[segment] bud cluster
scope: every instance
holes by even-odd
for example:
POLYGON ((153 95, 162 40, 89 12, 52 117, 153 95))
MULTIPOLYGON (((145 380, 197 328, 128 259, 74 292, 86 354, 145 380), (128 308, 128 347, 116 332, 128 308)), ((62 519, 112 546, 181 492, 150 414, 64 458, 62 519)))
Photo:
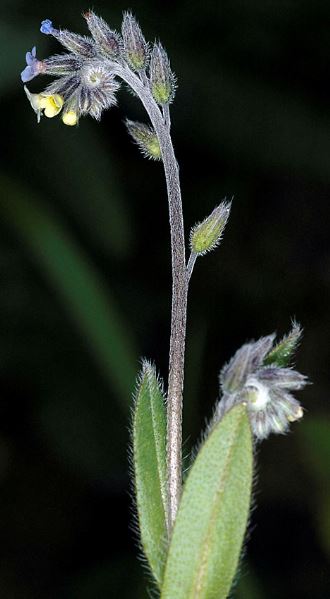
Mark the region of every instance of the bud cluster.
POLYGON ((293 396, 291 392, 303 389, 307 383, 307 377, 287 366, 301 335, 301 328, 295 324, 290 334, 283 339, 274 347, 275 334, 264 337, 255 342, 251 342, 242 346, 220 373, 220 385, 222 397, 216 409, 215 420, 219 419, 236 404, 242 403, 246 405, 253 433, 258 440, 266 439, 270 433, 287 433, 290 423, 302 418, 303 412, 301 405, 293 396), (283 354, 287 354, 284 367, 283 354), (282 356, 278 358, 280 350, 282 356))

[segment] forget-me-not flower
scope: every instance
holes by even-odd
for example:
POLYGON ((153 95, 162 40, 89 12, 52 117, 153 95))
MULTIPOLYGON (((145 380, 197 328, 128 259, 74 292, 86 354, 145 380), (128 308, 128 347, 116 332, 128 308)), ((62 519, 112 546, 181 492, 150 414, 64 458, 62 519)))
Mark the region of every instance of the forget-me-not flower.
POLYGON ((25 83, 31 80, 42 71, 42 62, 37 59, 36 54, 36 47, 33 47, 31 52, 26 52, 26 63, 27 65, 21 73, 21 80, 25 83))
POLYGON ((67 49, 68 53, 56 54, 44 60, 37 60, 35 47, 26 56, 27 65, 20 75, 24 84, 40 74, 55 76, 55 80, 49 84, 41 94, 32 94, 25 85, 24 89, 32 107, 37 115, 38 123, 42 114, 50 118, 62 111, 62 121, 69 126, 77 124, 80 116, 89 114, 94 118, 99 120, 103 111, 116 103, 115 94, 119 87, 119 83, 115 79, 111 66, 120 53, 120 36, 109 28, 105 21, 90 11, 84 15, 92 35, 91 37, 83 36, 68 31, 54 28, 52 22, 48 19, 41 22, 41 32, 54 37, 67 49))

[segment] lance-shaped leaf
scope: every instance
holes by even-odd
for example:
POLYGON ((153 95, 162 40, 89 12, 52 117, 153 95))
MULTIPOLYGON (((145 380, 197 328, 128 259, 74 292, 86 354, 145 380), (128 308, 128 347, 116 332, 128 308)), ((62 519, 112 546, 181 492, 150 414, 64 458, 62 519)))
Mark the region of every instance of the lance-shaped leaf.
POLYGON ((144 361, 137 388, 133 420, 133 460, 137 513, 142 548, 155 579, 159 586, 162 580, 166 553, 166 514, 167 510, 166 471, 166 414, 165 403, 161 383, 158 378, 154 367, 149 362, 144 361))
POLYGON ((264 360, 264 364, 267 365, 273 364, 279 367, 285 367, 289 365, 291 360, 300 342, 302 335, 302 330, 301 326, 297 323, 293 321, 291 331, 278 343, 274 347, 268 354, 264 360))
POLYGON ((248 520, 251 496, 253 462, 252 447, 252 436, 245 406, 241 404, 230 410, 211 432, 199 452, 186 481, 172 536, 164 577, 161 599, 227 599, 237 569, 248 520))

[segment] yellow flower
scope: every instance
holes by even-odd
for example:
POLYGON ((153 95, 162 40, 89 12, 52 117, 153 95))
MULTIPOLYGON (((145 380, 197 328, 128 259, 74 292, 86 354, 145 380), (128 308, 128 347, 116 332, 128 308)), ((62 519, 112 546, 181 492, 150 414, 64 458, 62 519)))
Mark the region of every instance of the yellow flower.
POLYGON ((49 118, 53 118, 55 116, 61 111, 63 104, 63 97, 57 94, 56 95, 46 96, 42 94, 39 94, 40 98, 39 103, 40 101, 40 106, 44 111, 44 115, 49 118))
POLYGON ((62 96, 58 94, 50 95, 41 93, 39 94, 34 94, 29 91, 25 85, 24 89, 27 96, 34 111, 36 112, 38 121, 39 123, 42 114, 49 118, 52 118, 58 115, 61 110, 63 106, 64 101, 62 96))

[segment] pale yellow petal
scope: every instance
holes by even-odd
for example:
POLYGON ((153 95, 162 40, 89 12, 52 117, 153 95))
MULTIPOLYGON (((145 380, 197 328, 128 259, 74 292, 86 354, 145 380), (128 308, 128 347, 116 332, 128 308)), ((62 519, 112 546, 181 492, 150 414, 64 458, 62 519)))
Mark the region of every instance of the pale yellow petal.
POLYGON ((76 111, 71 110, 66 112, 62 115, 62 119, 63 123, 69 126, 73 126, 77 124, 78 120, 78 115, 76 111))
POLYGON ((43 96, 42 101, 41 99, 42 104, 42 108, 44 108, 44 113, 46 117, 51 118, 55 117, 61 110, 63 105, 63 98, 59 95, 52 95, 50 96, 43 96))

